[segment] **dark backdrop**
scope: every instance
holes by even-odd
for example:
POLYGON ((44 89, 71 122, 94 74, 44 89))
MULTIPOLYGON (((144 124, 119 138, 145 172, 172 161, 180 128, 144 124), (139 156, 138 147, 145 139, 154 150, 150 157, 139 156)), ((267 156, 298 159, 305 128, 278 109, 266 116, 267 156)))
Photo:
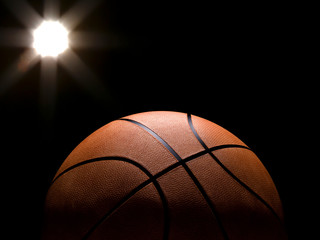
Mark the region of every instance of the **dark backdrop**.
MULTIPOLYGON (((50 182, 61 163, 73 149, 86 137, 95 130, 113 120, 133 113, 155 110, 166 110, 188 112, 208 119, 231 131, 253 149, 271 174, 280 193, 284 206, 288 231, 296 235, 299 231, 295 228, 297 212, 289 193, 291 185, 289 173, 291 166, 297 163, 295 156, 288 154, 294 146, 294 136, 291 132, 294 125, 292 119, 297 110, 294 79, 300 74, 295 65, 295 43, 292 39, 292 30, 296 23, 289 10, 291 6, 265 3, 237 3, 211 4, 212 1, 156 1, 144 0, 132 1, 111 0, 105 1, 77 26, 76 31, 93 31, 113 36, 109 46, 97 49, 72 49, 100 80, 107 96, 97 96, 84 88, 58 63, 54 114, 48 119, 43 116, 43 104, 41 104, 40 71, 39 63, 0 96, 1 161, 4 208, 10 210, 5 215, 12 234, 23 232, 26 236, 37 239, 40 234, 43 203, 50 182)), ((1 45, 0 71, 4 72, 22 53, 24 48, 15 48, 1 45)), ((25 28, 1 2, 0 27, 11 28, 25 28)), ((43 6, 42 1, 27 1, 41 14, 43 6)), ((61 1, 61 12, 68 10, 76 1, 61 1)))

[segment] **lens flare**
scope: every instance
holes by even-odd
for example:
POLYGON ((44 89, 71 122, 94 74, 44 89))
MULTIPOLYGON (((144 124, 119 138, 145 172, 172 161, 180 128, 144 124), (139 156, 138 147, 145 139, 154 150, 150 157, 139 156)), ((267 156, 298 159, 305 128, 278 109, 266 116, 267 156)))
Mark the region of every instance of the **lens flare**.
POLYGON ((66 28, 58 21, 43 21, 37 29, 33 31, 33 47, 40 56, 44 57, 48 56, 55 57, 64 52, 69 46, 68 32, 66 28))
POLYGON ((44 18, 29 4, 27 0, 2 0, 13 14, 25 27, 25 29, 6 28, 0 27, 0 45, 29 48, 3 72, 0 72, 0 97, 6 93, 13 85, 17 84, 20 79, 39 62, 41 63, 41 84, 40 97, 43 119, 47 124, 54 115, 57 74, 58 66, 62 66, 70 75, 74 79, 94 96, 99 98, 100 101, 109 101, 109 95, 104 84, 91 70, 73 50, 84 48, 97 48, 116 47, 118 42, 116 37, 108 33, 107 35, 95 32, 79 31, 75 29, 103 0, 77 0, 75 4, 66 12, 62 12, 60 8, 60 0, 43 0, 44 18))

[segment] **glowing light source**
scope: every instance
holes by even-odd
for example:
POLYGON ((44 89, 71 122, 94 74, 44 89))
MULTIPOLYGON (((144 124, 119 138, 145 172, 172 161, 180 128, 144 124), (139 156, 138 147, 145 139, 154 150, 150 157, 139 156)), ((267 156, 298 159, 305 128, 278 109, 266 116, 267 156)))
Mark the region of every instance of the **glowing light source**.
POLYGON ((43 21, 38 28, 33 31, 33 47, 40 56, 44 57, 48 56, 55 57, 64 52, 69 46, 68 32, 66 28, 58 21, 43 21))
POLYGON ((43 117, 48 120, 53 117, 56 86, 55 87, 58 64, 68 71, 71 76, 81 85, 95 96, 102 100, 106 100, 108 95, 104 85, 100 80, 72 49, 83 48, 99 48, 110 47, 110 35, 105 36, 95 32, 74 31, 75 27, 85 19, 103 0, 79 0, 67 11, 60 15, 59 0, 43 0, 44 8, 43 19, 26 0, 3 0, 5 4, 11 10, 14 15, 28 30, 0 28, 0 45, 16 47, 29 47, 21 55, 4 73, 0 72, 0 97, 7 92, 7 90, 15 84, 33 67, 40 62, 41 64, 41 102, 43 117), (46 20, 44 19, 59 19, 59 21, 46 20))

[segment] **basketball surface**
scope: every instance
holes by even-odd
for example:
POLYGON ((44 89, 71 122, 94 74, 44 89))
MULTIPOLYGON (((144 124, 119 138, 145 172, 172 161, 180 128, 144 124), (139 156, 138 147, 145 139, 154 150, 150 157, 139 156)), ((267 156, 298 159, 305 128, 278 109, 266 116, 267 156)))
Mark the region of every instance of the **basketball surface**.
POLYGON ((76 147, 66 159, 56 174, 48 191, 45 207, 45 219, 43 235, 44 240, 166 240, 279 240, 286 239, 281 202, 275 186, 266 169, 251 149, 235 136, 221 127, 205 119, 189 114, 174 112, 147 112, 128 116, 114 121, 94 132, 76 147))

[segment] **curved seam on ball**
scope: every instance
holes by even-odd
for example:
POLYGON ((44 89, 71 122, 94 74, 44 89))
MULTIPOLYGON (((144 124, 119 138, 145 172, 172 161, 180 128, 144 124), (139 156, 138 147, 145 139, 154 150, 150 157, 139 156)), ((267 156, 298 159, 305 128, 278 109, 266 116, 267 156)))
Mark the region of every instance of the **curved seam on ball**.
POLYGON ((179 162, 181 162, 181 164, 196 186, 207 203, 216 220, 224 238, 224 239, 228 240, 229 238, 226 231, 225 230, 219 215, 213 203, 199 181, 195 176, 191 170, 186 164, 183 160, 174 150, 169 144, 150 128, 139 122, 131 119, 123 118, 119 120, 128 121, 139 126, 152 135, 167 148, 178 161, 179 162))
MULTIPOLYGON (((243 182, 228 169, 212 152, 208 152, 209 154, 218 165, 229 175, 237 182, 253 195, 265 205, 280 222, 282 225, 282 222, 280 218, 273 208, 258 194, 247 185, 243 182)), ((191 114, 188 113, 187 115, 188 121, 190 128, 197 139, 201 145, 202 145, 205 150, 209 150, 209 149, 197 132, 192 122, 192 119, 191 114)))
POLYGON ((164 214, 164 235, 163 239, 166 240, 168 239, 169 225, 168 203, 163 191, 160 185, 153 176, 147 169, 137 162, 130 159, 125 158, 121 157, 102 157, 100 158, 90 159, 76 164, 62 172, 55 178, 51 185, 61 176, 67 172, 73 169, 86 164, 101 161, 112 160, 117 161, 121 161, 126 162, 138 168, 143 172, 144 172, 149 179, 145 181, 132 190, 128 195, 106 214, 92 227, 89 230, 86 234, 83 239, 87 239, 98 226, 103 222, 116 210, 126 201, 128 200, 147 185, 150 183, 153 183, 158 193, 162 203, 164 214))

